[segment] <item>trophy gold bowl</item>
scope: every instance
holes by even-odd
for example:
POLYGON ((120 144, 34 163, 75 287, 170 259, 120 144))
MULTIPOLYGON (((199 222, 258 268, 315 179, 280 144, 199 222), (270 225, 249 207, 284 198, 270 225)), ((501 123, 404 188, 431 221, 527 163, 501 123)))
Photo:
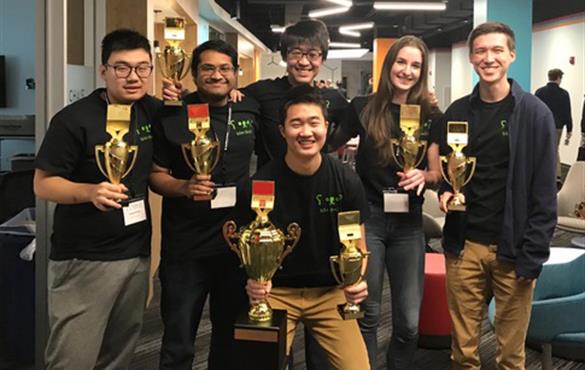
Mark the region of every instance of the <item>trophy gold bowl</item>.
POLYGON ((182 144, 181 148, 184 159, 189 168, 196 174, 209 175, 217 165, 220 157, 220 146, 218 141, 208 137, 207 134, 210 128, 210 120, 208 104, 190 104, 187 106, 188 116, 188 130, 193 133, 194 139, 187 143, 182 144))
MULTIPOLYGON (((164 77, 173 81, 179 81, 183 79, 189 71, 190 63, 190 55, 183 50, 180 46, 181 41, 185 41, 185 19, 178 17, 165 17, 164 38, 167 44, 161 52, 158 42, 155 42, 155 51, 157 63, 160 67, 161 73, 164 77)), ((182 106, 181 100, 165 100, 164 104, 168 106, 182 106)))
MULTIPOLYGON (((345 287, 355 285, 359 283, 364 279, 365 273, 365 263, 369 252, 365 252, 358 248, 357 243, 361 238, 360 211, 338 212, 338 229, 340 240, 343 246, 339 254, 340 255, 330 256, 330 265, 332 273, 335 279, 341 287, 345 287)), ((345 303, 339 306, 338 309, 341 315, 344 320, 364 318, 364 313, 358 304, 345 303)))
POLYGON ((447 204, 448 211, 465 211, 466 207, 463 194, 462 195, 461 190, 472 178, 476 168, 476 158, 467 156, 462 152, 468 143, 468 122, 463 122, 449 121, 447 128, 447 144, 452 148, 452 152, 446 156, 441 156, 441 173, 443 177, 451 186, 453 190, 453 196, 447 204), (444 163, 447 167, 447 173, 445 173, 444 163))
MULTIPOLYGON (((257 216, 255 220, 238 230, 235 221, 227 221, 223 227, 223 235, 231 250, 237 254, 243 267, 250 278, 261 283, 270 281, 286 256, 290 254, 300 239, 301 229, 297 223, 288 224, 286 235, 273 224, 268 218, 268 213, 274 208, 274 181, 253 181, 252 198, 252 209, 256 212, 257 216)), ((257 323, 270 321, 272 317, 272 309, 266 299, 252 305, 247 313, 250 320, 257 323)))
POLYGON ((426 151, 427 141, 420 139, 420 105, 409 105, 403 104, 400 108, 400 128, 402 132, 402 136, 398 139, 395 138, 391 139, 390 144, 392 148, 392 155, 396 163, 406 172, 417 167, 423 161, 426 151))
POLYGON ((138 145, 130 145, 124 141, 124 136, 130 131, 131 105, 125 105, 109 104, 107 109, 106 132, 112 137, 104 145, 95 145, 95 156, 98 167, 101 173, 113 184, 118 185, 121 181, 133 168, 137 159, 138 149, 138 145))

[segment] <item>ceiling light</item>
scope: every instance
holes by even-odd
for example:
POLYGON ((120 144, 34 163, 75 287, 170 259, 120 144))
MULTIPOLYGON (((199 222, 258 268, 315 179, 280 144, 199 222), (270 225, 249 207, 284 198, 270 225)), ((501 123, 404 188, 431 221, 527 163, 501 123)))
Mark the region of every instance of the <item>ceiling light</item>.
POLYGON ((364 23, 354 24, 350 25, 346 25, 340 26, 340 29, 349 30, 353 30, 370 29, 374 27, 374 22, 366 22, 364 23))
POLYGON ((313 18, 322 17, 335 14, 346 12, 349 10, 349 7, 336 7, 332 8, 327 8, 315 10, 313 10, 308 13, 309 17, 313 18))
POLYGON ((337 47, 340 48, 360 48, 361 45, 358 43, 337 42, 336 42, 330 42, 329 45, 329 47, 333 47, 333 48, 337 47))
POLYGON ((283 33, 285 31, 286 27, 284 26, 275 25, 271 25, 271 28, 272 32, 277 33, 283 33))
POLYGON ((349 49, 331 50, 331 48, 328 52, 327 59, 355 59, 360 58, 364 55, 369 51, 369 49, 361 48, 359 49, 349 49))
POLYGON ((345 7, 349 7, 353 6, 353 4, 351 0, 325 0, 331 3, 345 7))
POLYGON ((356 31, 347 30, 341 29, 339 29, 339 33, 347 36, 356 37, 360 37, 361 35, 361 33, 356 31))
POLYGON ((441 11, 446 10, 446 3, 442 2, 374 2, 373 9, 380 10, 420 10, 441 11))

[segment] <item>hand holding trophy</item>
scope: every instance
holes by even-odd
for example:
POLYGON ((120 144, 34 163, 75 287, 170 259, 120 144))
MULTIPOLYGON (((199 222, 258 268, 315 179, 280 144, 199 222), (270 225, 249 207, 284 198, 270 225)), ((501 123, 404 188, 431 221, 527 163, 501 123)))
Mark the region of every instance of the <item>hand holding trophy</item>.
POLYGON ((421 163, 425 156, 426 152, 427 142, 420 139, 420 105, 408 105, 404 104, 400 106, 400 127, 402 135, 399 139, 393 138, 390 143, 392 147, 392 154, 397 164, 402 167, 404 172, 406 172, 417 167, 421 163))
MULTIPOLYGON (((161 72, 164 77, 173 81, 179 81, 183 79, 189 71, 190 63, 190 57, 180 46, 180 42, 185 40, 185 20, 182 18, 165 18, 164 38, 167 44, 161 53, 157 40, 155 42, 155 50, 157 63, 160 68, 161 72)), ((165 100, 164 103, 167 106, 181 106, 183 101, 177 100, 165 100)))
POLYGON ((461 189, 472 179, 476 166, 476 157, 468 157, 463 153, 463 149, 468 143, 468 122, 459 122, 449 121, 447 129, 447 144, 452 148, 452 152, 446 156, 441 156, 441 173, 444 179, 450 184, 453 189, 454 194, 447 204, 448 211, 465 211, 466 208, 463 194, 461 193, 461 189), (443 163, 447 164, 447 174, 445 171, 443 163), (470 171, 467 167, 471 167, 470 171))
POLYGON ((188 118, 188 128, 194 135, 194 139, 188 143, 184 143, 181 147, 183 156, 188 167, 196 174, 203 175, 210 175, 220 159, 220 146, 218 141, 208 137, 207 133, 210 128, 210 120, 208 104, 191 104, 187 106, 188 118))
MULTIPOLYGON (((357 247, 357 243, 361 238, 360 211, 338 212, 338 229, 340 240, 343 245, 342 249, 338 255, 330 257, 330 264, 332 273, 335 279, 341 287, 353 286, 359 283, 364 279, 365 273, 365 262, 369 252, 364 252, 357 247)), ((339 312, 344 320, 364 318, 364 313, 357 304, 347 303, 338 307, 339 312)))
MULTIPOLYGON (((237 254, 249 277, 261 283, 270 281, 286 256, 291 253, 300 238, 301 230, 298 224, 292 223, 288 225, 286 235, 273 224, 268 218, 268 213, 274 208, 274 181, 253 181, 251 207, 257 214, 256 220, 241 228, 237 233, 237 224, 233 221, 226 222, 223 227, 223 235, 231 250, 237 254)), ((267 301, 263 300, 252 305, 248 313, 249 319, 256 323, 270 321, 272 317, 272 310, 267 301)))
POLYGON ((120 184, 122 179, 132 170, 136 161, 138 152, 138 146, 134 145, 129 145, 124 140, 124 136, 130 131, 131 105, 125 105, 109 104, 107 109, 106 132, 112 137, 104 145, 95 145, 95 156, 98 167, 101 173, 108 178, 109 182, 115 185, 120 184))

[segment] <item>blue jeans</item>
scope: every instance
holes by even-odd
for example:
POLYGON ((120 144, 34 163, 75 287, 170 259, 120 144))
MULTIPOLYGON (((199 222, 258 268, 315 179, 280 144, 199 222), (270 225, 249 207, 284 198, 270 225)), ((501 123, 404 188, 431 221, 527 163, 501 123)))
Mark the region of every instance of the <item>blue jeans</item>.
POLYGON ((238 368, 231 363, 233 346, 233 328, 237 315, 246 312, 248 300, 245 291, 245 277, 243 271, 238 267, 237 256, 230 254, 168 262, 162 261, 159 274, 161 282, 161 314, 164 327, 160 357, 160 370, 191 370, 194 357, 194 344, 198 327, 206 299, 210 296, 209 307, 212 327, 210 349, 208 360, 208 370, 222 370, 238 368))
POLYGON ((425 246, 420 211, 409 214, 387 214, 378 206, 370 205, 371 215, 365 224, 367 248, 371 253, 368 260, 367 280, 369 293, 368 298, 360 305, 365 312, 365 317, 358 321, 368 350, 371 367, 375 370, 378 347, 377 338, 377 329, 379 324, 384 275, 384 269, 388 273, 391 291, 392 332, 390 345, 387 354, 387 369, 409 369, 417 348, 419 313, 423 293, 424 273, 424 250, 425 246))

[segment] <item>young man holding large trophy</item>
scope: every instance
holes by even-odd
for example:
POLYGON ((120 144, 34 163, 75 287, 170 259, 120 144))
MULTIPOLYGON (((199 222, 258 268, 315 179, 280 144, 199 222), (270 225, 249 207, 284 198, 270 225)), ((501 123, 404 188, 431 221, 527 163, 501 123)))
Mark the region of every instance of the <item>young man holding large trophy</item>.
POLYGON ((486 301, 493 293, 496 308, 495 325, 498 349, 496 359, 498 368, 523 369, 525 361, 524 343, 530 317, 534 283, 549 255, 549 246, 556 220, 556 190, 555 181, 556 139, 554 119, 551 113, 539 99, 523 91, 517 82, 508 78, 508 69, 516 56, 514 32, 507 25, 495 22, 480 24, 471 33, 468 40, 470 61, 480 79, 472 94, 453 102, 445 114, 440 149, 449 164, 449 175, 441 190, 440 201, 441 207, 447 214, 443 234, 443 245, 446 256, 448 307, 453 325, 452 360, 455 368, 479 369, 481 365, 478 351, 481 324, 486 310, 486 301), (452 211, 448 203, 457 189, 469 180, 462 190, 464 205, 458 203, 452 211), (469 181, 473 165, 476 171, 469 181), (467 162, 463 157, 476 159, 467 162))
POLYGON ((128 368, 141 329, 148 288, 150 240, 151 230, 147 194, 148 177, 151 169, 152 145, 150 130, 161 103, 146 94, 152 70, 150 42, 136 31, 118 30, 105 36, 102 43, 102 63, 100 73, 106 86, 65 108, 54 116, 37 156, 34 187, 37 197, 57 203, 48 271, 49 336, 46 352, 46 369, 128 368))
POLYGON ((367 352, 356 321, 357 313, 344 311, 344 303, 357 304, 367 297, 367 286, 363 279, 366 249, 362 222, 368 217, 369 212, 363 188, 356 174, 336 160, 321 153, 327 134, 326 108, 321 97, 310 87, 305 85, 293 89, 283 109, 284 116, 280 131, 287 144, 285 158, 275 159, 259 170, 254 179, 275 181, 275 194, 274 207, 270 215, 275 224, 283 228, 292 223, 298 223, 302 231, 298 244, 282 263, 282 267, 270 282, 262 283, 249 279, 246 289, 252 303, 267 299, 272 308, 287 310, 287 346, 289 352, 298 322, 303 322, 326 353, 330 367, 334 369, 370 369, 367 352), (340 290, 331 270, 337 263, 346 281, 340 290), (348 261, 346 252, 359 252, 350 259, 360 262, 356 272, 347 273, 357 267, 348 261), (338 224, 338 214, 344 211, 354 211, 351 216, 341 218, 342 222, 338 224), (348 247, 342 250, 340 244, 341 238, 348 247), (332 255, 340 255, 333 259, 334 263, 329 261, 332 255))
POLYGON ((159 124, 154 125, 154 164, 150 182, 153 190, 163 195, 162 232, 162 257, 160 269, 161 289, 161 313, 164 325, 160 362, 160 369, 191 369, 194 355, 194 343, 206 298, 210 296, 210 314, 212 325, 211 343, 208 364, 209 369, 227 370, 231 368, 234 321, 237 314, 244 310, 247 302, 244 289, 245 279, 235 255, 226 247, 221 231, 223 224, 232 214, 240 185, 249 179, 250 158, 254 149, 257 126, 257 104, 248 97, 237 103, 231 102, 228 94, 236 85, 238 58, 236 50, 224 41, 214 40, 199 45, 193 52, 191 71, 198 91, 184 97, 180 107, 165 107, 159 124))

